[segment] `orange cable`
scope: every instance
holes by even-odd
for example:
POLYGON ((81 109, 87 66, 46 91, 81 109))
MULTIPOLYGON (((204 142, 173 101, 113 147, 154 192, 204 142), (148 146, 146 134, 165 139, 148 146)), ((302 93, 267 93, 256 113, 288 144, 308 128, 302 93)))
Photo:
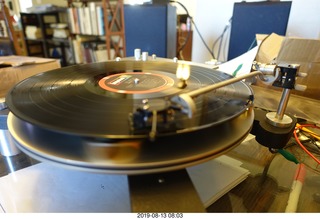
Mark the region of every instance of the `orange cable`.
POLYGON ((294 136, 296 141, 303 150, 313 159, 319 164, 320 164, 320 160, 317 159, 312 153, 308 151, 306 147, 301 143, 297 135, 297 130, 307 127, 310 127, 320 129, 320 127, 317 126, 312 124, 308 124, 302 125, 298 124, 295 129, 294 132, 294 136))

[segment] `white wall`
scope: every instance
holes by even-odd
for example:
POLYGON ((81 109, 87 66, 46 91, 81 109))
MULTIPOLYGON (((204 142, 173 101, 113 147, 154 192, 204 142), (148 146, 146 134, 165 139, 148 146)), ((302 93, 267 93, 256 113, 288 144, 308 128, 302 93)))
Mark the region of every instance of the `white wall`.
MULTIPOLYGON (((243 0, 175 0, 181 3, 186 7, 197 26, 207 45, 211 48, 213 43, 222 32, 225 26, 232 15, 234 2, 240 2, 243 0)), ((287 36, 292 36, 315 39, 320 39, 320 0, 291 0, 292 4, 287 31, 287 36)), ((193 46, 192 61, 202 63, 211 59, 211 55, 207 50, 201 40, 197 32, 194 29, 193 38, 193 46)), ((35 3, 41 4, 53 2, 59 5, 64 3, 66 7, 66 0, 31 0, 35 3)), ((177 8, 177 12, 180 14, 185 13, 184 9, 178 4, 174 4, 177 8)), ((224 52, 220 53, 227 56, 229 38, 227 41, 224 52)), ((258 0, 248 0, 251 1, 260 1, 258 0)), ((19 0, 23 2, 27 0, 19 0)), ((224 59, 220 59, 221 61, 225 61, 224 59)), ((217 54, 216 49, 214 54, 217 54)))
POLYGON ((294 36, 315 39, 320 39, 320 0, 293 0, 289 20, 287 31, 287 36, 294 36))
MULTIPOLYGON (((225 1, 217 0, 180 0, 179 2, 183 3, 187 7, 206 43, 211 48, 213 43, 222 32, 225 26, 232 15, 234 2, 241 2, 241 0, 223 0, 225 1)), ((292 36, 315 39, 320 39, 320 0, 292 0, 292 4, 287 31, 287 36, 292 36)), ((205 47, 196 31, 194 31, 193 38, 193 44, 192 61, 202 63, 211 59, 211 56, 205 47)), ((227 55, 228 45, 226 45, 224 54, 227 55)), ((183 12, 178 7, 178 13, 183 12)))

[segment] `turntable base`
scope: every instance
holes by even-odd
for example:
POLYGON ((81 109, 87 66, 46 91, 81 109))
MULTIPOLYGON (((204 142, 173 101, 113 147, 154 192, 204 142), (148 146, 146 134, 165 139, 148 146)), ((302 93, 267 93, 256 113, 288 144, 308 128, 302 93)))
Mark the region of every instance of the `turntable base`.
POLYGON ((91 145, 87 143, 87 139, 80 136, 66 135, 61 133, 53 132, 32 125, 19 119, 11 113, 8 115, 8 127, 17 145, 23 152, 37 160, 51 162, 61 165, 68 168, 72 167, 81 170, 104 173, 121 174, 140 174, 162 172, 182 169, 191 166, 204 162, 225 153, 241 143, 249 133, 254 117, 252 109, 248 109, 244 114, 226 123, 196 132, 160 138, 153 142, 146 140, 142 140, 128 142, 124 139, 123 146, 118 147, 118 144, 110 145, 106 147, 91 145), (139 145, 139 147, 134 147, 131 145, 139 145))

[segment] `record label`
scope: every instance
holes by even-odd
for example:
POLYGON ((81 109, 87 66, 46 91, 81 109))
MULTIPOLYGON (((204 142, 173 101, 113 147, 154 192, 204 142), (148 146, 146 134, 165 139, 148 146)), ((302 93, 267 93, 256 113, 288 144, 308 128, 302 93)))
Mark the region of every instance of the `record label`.
POLYGON ((118 74, 110 75, 101 79, 98 84, 103 89, 114 92, 118 93, 135 94, 142 94, 159 92, 169 88, 174 85, 174 80, 166 75, 162 75, 153 73, 145 72, 127 72, 118 74))

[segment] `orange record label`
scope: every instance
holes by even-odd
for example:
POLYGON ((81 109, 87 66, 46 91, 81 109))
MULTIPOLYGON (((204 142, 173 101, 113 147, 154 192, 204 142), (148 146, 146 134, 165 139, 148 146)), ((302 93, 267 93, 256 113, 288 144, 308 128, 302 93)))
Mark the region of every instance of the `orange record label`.
POLYGON ((99 86, 103 89, 110 91, 119 93, 134 94, 143 94, 157 92, 170 88, 174 85, 174 80, 167 76, 159 74, 154 73, 142 72, 127 72, 118 74, 110 75, 101 79, 99 82, 99 86))

